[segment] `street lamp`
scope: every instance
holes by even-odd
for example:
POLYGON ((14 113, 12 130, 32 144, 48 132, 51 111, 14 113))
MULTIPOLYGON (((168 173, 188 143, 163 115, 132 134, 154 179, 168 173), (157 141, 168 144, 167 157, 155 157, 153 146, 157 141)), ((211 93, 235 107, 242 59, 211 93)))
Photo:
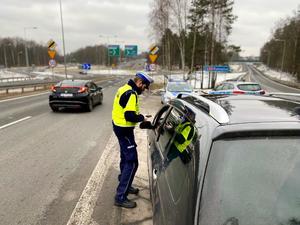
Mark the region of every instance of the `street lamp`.
POLYGON ((283 42, 283 48, 282 59, 281 66, 280 81, 282 76, 283 70, 284 60, 285 56, 286 42, 286 40, 280 39, 275 39, 273 40, 283 42))
POLYGON ((270 60, 271 54, 270 50, 265 50, 262 52, 267 53, 267 66, 270 67, 270 60))
POLYGON ((26 67, 29 67, 29 63, 28 52, 26 40, 27 36, 26 38, 26 30, 31 29, 37 29, 37 27, 24 27, 24 35, 25 41, 24 45, 25 49, 25 53, 26 67))
POLYGON ((115 35, 111 36, 105 35, 99 35, 100 38, 106 38, 107 40, 107 45, 106 43, 107 49, 107 56, 108 64, 110 67, 110 63, 109 48, 108 47, 110 43, 110 38, 116 38, 119 36, 115 35))
POLYGON ((65 72, 65 76, 67 80, 67 70, 66 61, 65 50, 65 46, 64 31, 63 21, 62 10, 62 4, 61 0, 59 0, 60 6, 60 10, 61 24, 62 34, 63 48, 64 62, 65 72))

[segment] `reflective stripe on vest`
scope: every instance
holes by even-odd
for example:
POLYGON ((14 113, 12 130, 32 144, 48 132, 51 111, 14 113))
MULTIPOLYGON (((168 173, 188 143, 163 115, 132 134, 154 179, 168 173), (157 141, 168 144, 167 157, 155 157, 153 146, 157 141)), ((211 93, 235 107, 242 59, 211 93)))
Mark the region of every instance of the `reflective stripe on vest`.
POLYGON ((178 133, 182 134, 185 139, 184 143, 180 144, 179 144, 175 139, 174 144, 178 150, 182 153, 187 147, 191 142, 193 138, 195 133, 195 129, 193 129, 193 134, 189 140, 188 137, 190 133, 192 124, 189 122, 185 122, 187 123, 179 124, 176 129, 176 133, 178 133))
POLYGON ((132 111, 136 112, 137 116, 139 113, 139 99, 136 92, 134 91, 130 85, 127 84, 119 88, 114 99, 112 114, 112 119, 114 124, 118 126, 125 127, 133 127, 138 123, 126 121, 125 116, 125 112, 128 111, 132 111), (127 103, 125 107, 123 108, 120 104, 120 99, 123 94, 128 91, 131 91, 131 93, 127 103))

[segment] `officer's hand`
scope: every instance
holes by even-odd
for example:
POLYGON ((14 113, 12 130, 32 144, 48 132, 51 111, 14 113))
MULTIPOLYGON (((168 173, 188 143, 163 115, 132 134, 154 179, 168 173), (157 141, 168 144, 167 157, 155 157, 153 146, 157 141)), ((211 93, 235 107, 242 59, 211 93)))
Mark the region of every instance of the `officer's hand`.
POLYGON ((144 121, 140 123, 139 127, 142 129, 153 129, 153 127, 150 121, 144 121))

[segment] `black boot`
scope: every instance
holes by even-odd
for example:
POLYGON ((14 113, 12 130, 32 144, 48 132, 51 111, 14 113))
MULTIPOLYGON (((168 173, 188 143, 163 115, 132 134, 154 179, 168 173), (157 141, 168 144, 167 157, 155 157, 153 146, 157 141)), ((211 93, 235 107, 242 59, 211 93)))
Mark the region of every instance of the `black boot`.
POLYGON ((116 200, 115 201, 114 205, 119 207, 128 208, 135 208, 137 206, 136 202, 132 201, 128 199, 127 199, 124 201, 120 202, 116 200))
POLYGON ((137 188, 135 188, 131 186, 128 190, 129 195, 130 194, 135 194, 136 196, 139 192, 139 189, 137 188))

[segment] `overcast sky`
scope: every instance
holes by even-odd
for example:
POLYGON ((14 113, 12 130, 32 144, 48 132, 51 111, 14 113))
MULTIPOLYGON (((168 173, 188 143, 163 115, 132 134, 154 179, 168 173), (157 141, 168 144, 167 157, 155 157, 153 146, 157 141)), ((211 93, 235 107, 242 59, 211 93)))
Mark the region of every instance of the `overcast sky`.
MULTIPOLYGON (((148 17, 150 9, 150 3, 154 0, 88 0, 84 1, 76 0, 62 0, 66 53, 88 45, 92 45, 104 43, 125 45, 126 44, 134 44, 139 46, 139 51, 144 51, 148 49, 152 43, 149 37, 150 31, 148 17)), ((0 0, 1 5, 0 10, 0 37, 20 37, 34 40, 41 44, 46 45, 48 40, 53 39, 57 44, 58 51, 62 52, 61 29, 59 5, 59 0, 0 0), (32 29, 32 27, 37 27, 37 29, 32 29)), ((230 43, 241 46, 243 55, 258 55, 260 47, 270 38, 271 30, 279 19, 294 15, 293 11, 297 9, 297 5, 300 4, 299 0, 235 0, 234 11, 238 18, 234 25, 233 33, 230 38, 230 43)))

